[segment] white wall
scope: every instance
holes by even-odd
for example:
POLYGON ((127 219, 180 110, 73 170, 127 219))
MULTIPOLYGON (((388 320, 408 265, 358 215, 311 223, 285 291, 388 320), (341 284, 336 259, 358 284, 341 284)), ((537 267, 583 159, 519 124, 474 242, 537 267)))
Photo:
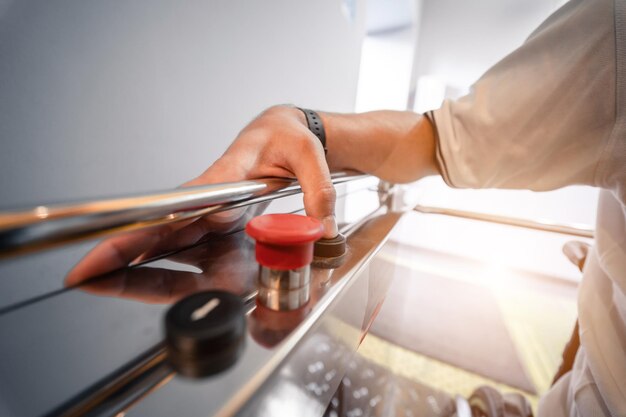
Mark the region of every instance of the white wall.
POLYGON ((421 5, 421 18, 419 23, 413 85, 420 76, 428 75, 440 77, 451 89, 458 89, 461 94, 490 67, 520 45, 533 30, 559 6, 560 0, 479 0, 470 2, 459 0, 418 0, 421 5))
POLYGON ((53 201, 171 188, 201 172, 226 149, 239 130, 262 109, 277 103, 294 103, 307 107, 341 111, 354 110, 361 40, 364 32, 365 5, 363 0, 345 0, 252 2, 240 0, 203 0, 180 2, 161 0, 117 1, 78 0, 1 0, 0 15, 0 209, 53 201))
MULTIPOLYGON (((182 2, 162 0, 105 1, 93 0, 0 0, 0 209, 42 203, 171 188, 201 172, 220 155, 242 127, 268 105, 291 102, 306 107, 348 112, 354 109, 365 14, 365 0, 277 0, 261 2, 237 0, 199 0, 182 2)), ((88 242, 0 262, 0 307, 61 288, 66 273, 94 243, 88 242)))

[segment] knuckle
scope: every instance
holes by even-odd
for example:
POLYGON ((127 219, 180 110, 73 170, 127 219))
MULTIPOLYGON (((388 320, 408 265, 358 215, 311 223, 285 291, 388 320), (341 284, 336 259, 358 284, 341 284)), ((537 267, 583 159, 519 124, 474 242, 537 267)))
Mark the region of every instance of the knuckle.
POLYGON ((284 105, 280 104, 282 105, 274 105, 270 107, 269 107, 261 112, 260 117, 269 116, 281 115, 286 113, 287 112, 291 109, 289 106, 284 105))
POLYGON ((333 185, 331 184, 325 184, 320 186, 317 190, 317 196, 322 200, 329 203, 334 203, 336 199, 336 191, 333 185))
POLYGON ((299 150, 302 152, 309 153, 313 153, 317 151, 317 145, 318 145, 317 141, 312 138, 307 132, 301 132, 296 135, 294 139, 298 142, 299 150))

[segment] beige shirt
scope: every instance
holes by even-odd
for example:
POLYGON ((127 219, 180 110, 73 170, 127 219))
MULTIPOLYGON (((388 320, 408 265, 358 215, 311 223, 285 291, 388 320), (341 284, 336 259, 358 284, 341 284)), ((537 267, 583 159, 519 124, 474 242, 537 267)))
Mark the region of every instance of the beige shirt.
POLYGON ((446 182, 453 187, 482 188, 492 187, 549 190, 573 184, 584 184, 604 188, 600 195, 595 246, 589 255, 579 293, 579 315, 581 346, 573 370, 548 392, 540 403, 539 416, 626 416, 626 0, 570 1, 547 19, 521 46, 488 71, 475 83, 470 94, 456 101, 447 101, 430 115, 438 131, 438 159, 446 182))

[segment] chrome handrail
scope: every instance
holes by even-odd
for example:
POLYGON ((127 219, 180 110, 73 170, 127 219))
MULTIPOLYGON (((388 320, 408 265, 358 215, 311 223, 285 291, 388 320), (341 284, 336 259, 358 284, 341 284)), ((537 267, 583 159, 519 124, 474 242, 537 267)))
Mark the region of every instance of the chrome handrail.
POLYGON ((439 207, 418 205, 413 208, 414 211, 427 214, 436 214, 469 219, 514 226, 524 228, 551 232, 594 239, 594 230, 587 225, 579 224, 567 224, 557 223, 545 220, 535 220, 504 216, 462 210, 439 207))
MULTIPOLYGON (((128 231, 195 218, 211 213, 218 212, 301 193, 301 188, 297 180, 278 178, 263 179, 190 187, 129 197, 114 198, 68 204, 42 205, 22 210, 0 212, 0 259, 27 252, 35 251, 63 244, 107 235, 123 231, 128 231)), ((367 177, 367 175, 355 172, 339 172, 330 175, 334 185, 367 177)))

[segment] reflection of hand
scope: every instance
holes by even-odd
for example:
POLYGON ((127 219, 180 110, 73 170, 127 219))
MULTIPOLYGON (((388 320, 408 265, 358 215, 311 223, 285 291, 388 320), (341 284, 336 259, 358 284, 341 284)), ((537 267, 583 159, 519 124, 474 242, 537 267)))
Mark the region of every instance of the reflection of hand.
POLYGON ((257 271, 252 243, 246 239, 241 232, 230 236, 223 237, 177 254, 167 259, 200 268, 200 273, 178 271, 151 267, 126 268, 85 282, 77 288, 93 294, 130 299, 151 303, 172 303, 185 296, 202 290, 218 289, 241 295, 254 291, 257 271))
POLYGON ((75 285, 92 277, 110 272, 127 266, 133 263, 190 246, 198 242, 211 231, 218 232, 227 232, 240 226, 246 221, 245 210, 239 209, 214 214, 191 221, 186 221, 150 228, 136 232, 128 233, 113 237, 105 240, 100 243, 90 252, 68 273, 65 282, 67 286, 75 285))
POLYGON ((250 333, 255 340, 261 345, 269 348, 275 346, 283 340, 301 323, 311 310, 311 305, 307 304, 296 310, 274 311, 258 303, 250 316, 248 321, 250 333))
MULTIPOLYGON (((323 221, 326 235, 330 237, 336 236, 337 230, 334 215, 335 194, 320 142, 308 129, 305 118, 300 109, 284 106, 277 106, 267 110, 243 129, 224 155, 202 174, 184 185, 188 186, 210 184, 268 177, 298 177, 304 193, 304 203, 307 214, 323 221)), ((192 245, 209 232, 215 230, 224 231, 242 223, 242 210, 214 214, 194 221, 185 221, 114 237, 103 241, 82 259, 67 276, 66 285, 74 285, 88 278, 124 267, 139 258, 144 259, 150 254, 162 253, 166 248, 179 248, 192 245)))

